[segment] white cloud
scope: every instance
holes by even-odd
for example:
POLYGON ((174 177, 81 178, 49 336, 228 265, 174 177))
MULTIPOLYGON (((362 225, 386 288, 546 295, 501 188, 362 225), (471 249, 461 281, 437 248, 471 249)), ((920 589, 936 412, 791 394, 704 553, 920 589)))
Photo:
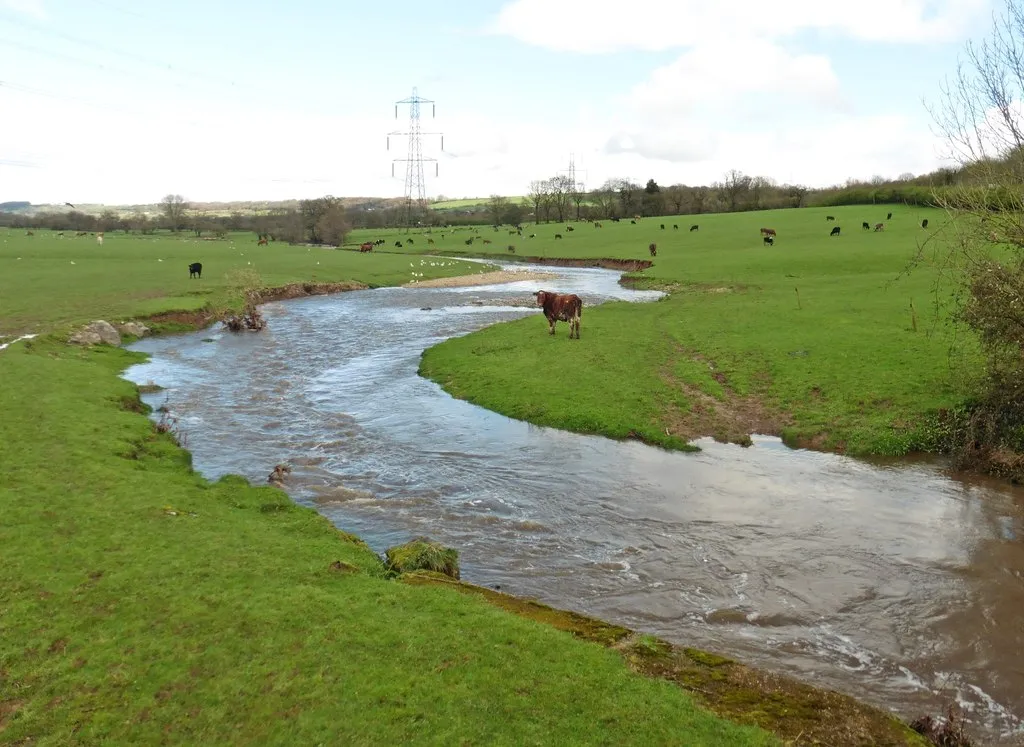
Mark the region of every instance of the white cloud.
POLYGON ((39 20, 46 20, 48 15, 43 5, 43 0, 0 0, 0 8, 5 9, 30 16, 39 20))
POLYGON ((598 53, 628 50, 662 51, 712 41, 728 44, 735 37, 783 38, 803 30, 834 31, 859 40, 893 42, 931 42, 963 39, 967 26, 989 7, 989 0, 774 0, 733 0, 724 3, 705 0, 633 0, 625 5, 619 0, 514 0, 504 5, 485 31, 511 36, 525 43, 550 49, 586 53, 598 53))
POLYGON ((820 55, 791 54, 782 47, 763 39, 736 40, 726 51, 720 45, 700 43, 670 64, 654 70, 647 80, 634 87, 626 102, 627 107, 640 110, 646 114, 684 114, 692 112, 706 112, 708 108, 727 109, 742 98, 750 109, 766 108, 771 109, 797 101, 828 107, 841 107, 839 81, 828 58, 820 55))

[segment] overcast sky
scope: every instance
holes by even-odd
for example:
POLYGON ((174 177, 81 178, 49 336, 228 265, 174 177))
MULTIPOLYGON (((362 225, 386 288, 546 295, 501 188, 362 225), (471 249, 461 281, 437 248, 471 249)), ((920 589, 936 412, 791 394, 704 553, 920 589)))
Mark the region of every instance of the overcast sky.
POLYGON ((385 135, 408 126, 408 106, 393 107, 413 90, 437 102, 436 119, 425 106, 423 129, 445 133, 443 154, 437 136, 424 137, 425 154, 438 158, 439 177, 427 166, 428 196, 525 195, 531 180, 553 176, 575 155, 578 175, 591 188, 612 177, 692 184, 716 181, 729 169, 812 186, 906 172, 921 173, 941 165, 943 152, 923 102, 938 102, 942 78, 953 72, 966 39, 987 33, 993 8, 990 0, 488 0, 356 2, 349 0, 177 0, 0 0, 0 201, 145 203, 173 191, 195 201, 298 198, 323 195, 396 196, 403 194, 405 165, 391 160, 405 156, 405 139, 385 135))

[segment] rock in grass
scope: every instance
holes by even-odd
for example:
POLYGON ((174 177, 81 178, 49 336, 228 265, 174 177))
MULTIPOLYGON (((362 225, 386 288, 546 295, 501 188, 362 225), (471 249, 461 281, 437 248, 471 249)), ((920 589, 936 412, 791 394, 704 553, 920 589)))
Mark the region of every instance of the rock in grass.
POLYGON ((121 345, 121 337, 117 330, 108 322, 100 320, 92 322, 73 334, 69 339, 71 344, 91 345, 103 343, 108 345, 117 346, 121 345))
POLYGON ((390 548, 385 553, 389 570, 399 574, 420 570, 436 571, 455 579, 460 579, 460 574, 458 562, 458 551, 452 548, 448 548, 424 538, 417 538, 405 544, 390 548))
POLYGON ((132 321, 121 324, 119 327, 121 334, 129 335, 141 338, 147 335, 151 330, 145 325, 141 323, 132 321))

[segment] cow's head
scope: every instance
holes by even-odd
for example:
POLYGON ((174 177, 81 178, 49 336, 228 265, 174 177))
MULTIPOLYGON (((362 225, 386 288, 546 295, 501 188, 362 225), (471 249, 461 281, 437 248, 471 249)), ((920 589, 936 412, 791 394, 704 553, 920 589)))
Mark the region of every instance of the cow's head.
POLYGON ((534 294, 537 300, 537 306, 544 306, 547 296, 550 295, 550 292, 542 290, 534 292, 534 294))

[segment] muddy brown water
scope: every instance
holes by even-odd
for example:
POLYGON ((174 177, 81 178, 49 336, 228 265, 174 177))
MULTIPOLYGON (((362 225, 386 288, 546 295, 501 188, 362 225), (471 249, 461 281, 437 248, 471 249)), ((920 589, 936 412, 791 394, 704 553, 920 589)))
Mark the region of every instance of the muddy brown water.
MULTIPOLYGON (((968 709, 974 733, 992 744, 1024 744, 1024 492, 995 481, 953 476, 936 460, 862 460, 786 447, 773 437, 756 437, 750 449, 701 439, 702 453, 687 454, 529 425, 452 398, 416 373, 421 351, 444 339, 538 312, 519 306, 536 287, 529 282, 466 288, 390 288, 273 303, 263 307, 270 326, 260 334, 230 335, 217 329, 132 344, 153 357, 125 373, 135 383, 158 383, 167 389, 144 397, 154 408, 165 403, 185 433, 196 469, 212 479, 233 472, 262 485, 276 462, 292 464, 288 490, 295 500, 314 507, 340 527, 360 534, 377 550, 424 534, 460 549, 464 578, 717 652, 846 692, 911 719, 955 699, 968 709)), ((561 277, 544 285, 581 294, 587 307, 610 300, 653 301, 659 294, 622 289, 613 270, 544 267, 561 277)), ((537 318, 537 334, 546 334, 545 321, 537 318)), ((581 344, 588 338, 584 311, 581 344)))

